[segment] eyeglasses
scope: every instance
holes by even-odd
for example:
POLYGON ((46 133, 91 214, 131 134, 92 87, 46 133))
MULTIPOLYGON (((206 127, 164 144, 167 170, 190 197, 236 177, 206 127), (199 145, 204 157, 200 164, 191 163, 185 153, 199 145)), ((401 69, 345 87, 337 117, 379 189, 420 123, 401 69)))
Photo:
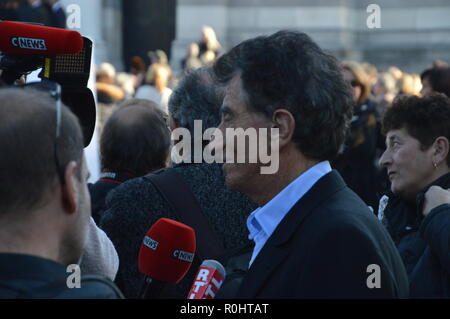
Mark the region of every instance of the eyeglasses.
POLYGON ((44 80, 37 85, 25 85, 24 89, 30 88, 35 89, 49 93, 51 97, 55 100, 55 118, 56 116, 55 125, 55 131, 53 155, 55 164, 56 171, 59 180, 61 184, 65 184, 64 179, 64 171, 60 163, 58 155, 58 142, 60 137, 61 131, 62 113, 61 90, 61 86, 57 83, 44 80))

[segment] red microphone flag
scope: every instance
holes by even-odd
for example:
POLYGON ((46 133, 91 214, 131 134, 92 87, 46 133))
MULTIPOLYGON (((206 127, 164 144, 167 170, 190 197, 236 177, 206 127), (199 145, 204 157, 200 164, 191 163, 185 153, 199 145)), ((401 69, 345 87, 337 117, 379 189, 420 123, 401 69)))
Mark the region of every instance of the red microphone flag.
POLYGON ((144 238, 143 243, 140 248, 138 265, 139 271, 148 277, 166 283, 179 283, 188 271, 192 263, 194 257, 196 246, 196 241, 195 232, 191 227, 176 221, 166 218, 161 218, 151 227, 144 238))

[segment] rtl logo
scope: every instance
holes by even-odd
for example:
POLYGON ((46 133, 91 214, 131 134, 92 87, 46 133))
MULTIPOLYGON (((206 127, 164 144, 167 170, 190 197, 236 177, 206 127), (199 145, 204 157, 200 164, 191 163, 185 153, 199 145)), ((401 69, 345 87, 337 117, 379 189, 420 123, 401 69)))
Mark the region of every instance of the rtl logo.
POLYGON ((188 299, 213 299, 219 290, 222 284, 223 284, 224 278, 220 272, 216 269, 202 266, 200 267, 188 296, 188 299))

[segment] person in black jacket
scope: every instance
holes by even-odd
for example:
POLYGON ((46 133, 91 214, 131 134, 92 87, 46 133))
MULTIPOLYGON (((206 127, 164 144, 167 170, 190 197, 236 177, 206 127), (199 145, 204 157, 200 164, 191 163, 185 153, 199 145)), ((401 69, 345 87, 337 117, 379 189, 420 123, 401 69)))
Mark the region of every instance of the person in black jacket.
MULTIPOLYGON (((140 246, 147 231, 158 219, 163 217, 182 221, 179 216, 183 213, 172 211, 171 205, 148 179, 144 176, 127 181, 110 192, 106 199, 106 209, 102 217, 100 226, 108 235, 116 247, 120 261, 119 271, 116 282, 127 298, 137 298, 144 282, 144 276, 138 271, 138 258, 140 246)), ((245 219, 249 212, 256 208, 255 203, 241 193, 227 190, 220 164, 196 163, 176 163, 169 170, 176 172, 192 193, 214 234, 226 252, 242 247, 249 243, 245 225, 245 219)), ((208 68, 200 68, 185 76, 175 89, 169 101, 170 125, 172 129, 184 128, 191 132, 191 137, 195 136, 195 121, 202 121, 203 130, 217 126, 220 120, 219 109, 222 102, 224 89, 217 83, 208 68)), ((195 257, 193 264, 183 280, 176 285, 166 284, 159 297, 186 299, 201 261, 195 257)), ((173 186, 181 196, 186 196, 178 186, 175 182, 173 186)), ((184 215, 196 213, 185 210, 184 215)), ((194 231, 201 232, 200 228, 194 231)))
POLYGON ((355 103, 349 131, 342 151, 333 162, 332 166, 340 173, 347 184, 366 204, 370 206, 376 211, 378 203, 377 190, 377 170, 375 164, 378 132, 377 129, 377 117, 376 105, 369 97, 371 88, 368 77, 360 64, 356 62, 351 61, 342 63, 343 75, 345 80, 352 86, 353 98, 355 103))
POLYGON ((94 276, 86 277, 76 270, 86 243, 90 218, 90 201, 86 181, 88 173, 83 153, 83 136, 79 121, 69 108, 51 98, 49 94, 31 89, 6 88, 0 90, 0 149, 2 153, 0 162, 0 298, 119 298, 123 295, 109 279, 94 276), (71 289, 78 285, 80 289, 71 289))
MULTIPOLYGON (((306 34, 295 31, 280 31, 270 36, 262 36, 245 41, 220 58, 215 65, 216 75, 228 85, 221 109, 222 121, 219 128, 225 135, 228 129, 262 128, 263 137, 269 135, 270 139, 260 139, 257 144, 271 150, 274 162, 278 153, 279 167, 268 173, 262 160, 255 163, 235 163, 228 158, 223 167, 227 188, 245 193, 260 206, 247 218, 247 226, 255 246, 248 271, 237 294, 238 298, 403 298, 408 296, 407 277, 400 257, 390 236, 362 200, 346 186, 339 173, 331 169, 329 160, 335 156, 344 141, 345 131, 351 119, 353 104, 349 85, 345 82, 335 59, 321 50, 306 34)), ((227 139, 225 147, 227 153, 243 154, 248 158, 250 147, 240 150, 237 143, 229 144, 227 139)))
POLYGON ((412 298, 450 298, 450 194, 446 191, 450 186, 450 162, 449 151, 450 129, 450 100, 441 93, 420 98, 415 96, 397 98, 394 102, 392 108, 387 111, 383 121, 383 128, 386 133, 386 142, 387 148, 380 159, 380 164, 386 167, 391 184, 391 191, 380 200, 379 217, 386 226, 398 248, 408 273, 410 285, 410 294, 412 298))
POLYGON ((168 161, 171 141, 166 115, 155 102, 149 100, 135 99, 130 99, 120 105, 118 110, 113 113, 106 123, 100 140, 101 162, 102 172, 98 181, 94 184, 89 184, 89 189, 91 196, 92 216, 98 225, 105 207, 105 199, 108 193, 114 188, 128 180, 137 177, 142 176, 166 166, 168 161))

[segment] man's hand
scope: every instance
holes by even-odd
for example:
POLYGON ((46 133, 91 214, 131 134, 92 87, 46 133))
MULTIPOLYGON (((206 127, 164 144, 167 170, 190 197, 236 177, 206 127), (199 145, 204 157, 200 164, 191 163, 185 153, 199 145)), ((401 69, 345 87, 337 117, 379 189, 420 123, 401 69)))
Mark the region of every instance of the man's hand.
POLYGON ((438 206, 446 203, 450 204, 450 191, 442 188, 438 186, 431 186, 427 192, 425 194, 425 201, 422 213, 426 217, 432 209, 438 206))

